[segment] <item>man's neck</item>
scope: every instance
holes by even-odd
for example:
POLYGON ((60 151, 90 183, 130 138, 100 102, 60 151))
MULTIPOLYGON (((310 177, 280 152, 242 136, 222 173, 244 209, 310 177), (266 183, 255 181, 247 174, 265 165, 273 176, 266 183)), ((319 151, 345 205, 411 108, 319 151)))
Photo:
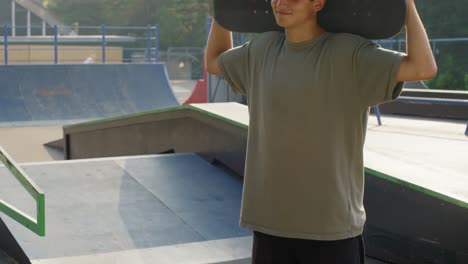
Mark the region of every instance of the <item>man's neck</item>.
POLYGON ((285 28, 285 33, 287 41, 293 43, 301 42, 313 39, 319 36, 326 31, 318 24, 314 24, 311 26, 312 25, 307 25, 299 26, 295 27, 285 28))

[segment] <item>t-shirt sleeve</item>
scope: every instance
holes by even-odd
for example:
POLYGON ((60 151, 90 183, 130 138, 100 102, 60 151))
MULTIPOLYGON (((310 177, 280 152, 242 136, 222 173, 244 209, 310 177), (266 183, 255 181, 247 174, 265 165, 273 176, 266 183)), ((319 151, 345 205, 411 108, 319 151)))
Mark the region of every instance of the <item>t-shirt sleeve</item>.
POLYGON ((356 83, 355 84, 358 90, 358 101, 366 107, 376 105, 394 100, 400 95, 403 87, 403 82, 397 82, 397 76, 401 63, 405 56, 403 53, 385 49, 370 41, 363 41, 357 48, 355 52, 354 63, 354 74, 356 83))
POLYGON ((218 65, 226 81, 230 85, 232 92, 239 93, 244 95, 248 94, 247 93, 249 74, 249 61, 250 51, 249 53, 250 42, 248 42, 243 45, 232 49, 225 52, 221 54, 218 60, 218 65))

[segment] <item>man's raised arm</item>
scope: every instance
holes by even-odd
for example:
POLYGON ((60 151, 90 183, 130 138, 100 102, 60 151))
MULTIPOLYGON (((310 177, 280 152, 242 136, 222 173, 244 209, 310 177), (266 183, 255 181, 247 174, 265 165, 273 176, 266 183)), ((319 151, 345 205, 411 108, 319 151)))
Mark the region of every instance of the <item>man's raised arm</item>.
POLYGON ((232 39, 232 33, 221 26, 213 19, 212 25, 208 40, 207 47, 205 53, 205 60, 206 68, 209 73, 217 75, 221 75, 221 72, 218 66, 218 59, 221 54, 226 51, 233 48, 232 39))
POLYGON ((399 82, 406 81, 415 81, 432 79, 437 73, 437 67, 428 38, 425 28, 420 18, 415 4, 415 0, 406 0, 408 10, 407 29, 407 56, 403 61, 398 72, 397 79, 399 82))

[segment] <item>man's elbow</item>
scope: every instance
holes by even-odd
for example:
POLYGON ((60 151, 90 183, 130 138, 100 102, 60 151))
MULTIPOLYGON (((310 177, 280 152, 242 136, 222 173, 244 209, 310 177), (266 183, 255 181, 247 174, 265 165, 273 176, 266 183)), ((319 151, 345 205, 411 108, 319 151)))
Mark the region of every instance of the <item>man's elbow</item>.
POLYGON ((434 63, 427 65, 424 70, 418 72, 418 79, 421 80, 430 80, 434 78, 437 74, 438 70, 436 63, 434 61, 434 63))
POLYGON ((217 60, 213 61, 214 60, 206 60, 206 71, 211 74, 216 75, 221 75, 221 72, 217 64, 217 60))
POLYGON ((206 65, 206 71, 211 74, 215 74, 215 70, 213 66, 211 66, 211 64, 207 62, 206 65))
POLYGON ((437 74, 438 70, 436 62, 433 58, 428 58, 425 60, 417 62, 411 59, 407 56, 403 61, 401 65, 400 70, 399 81, 420 81, 433 79, 437 74))

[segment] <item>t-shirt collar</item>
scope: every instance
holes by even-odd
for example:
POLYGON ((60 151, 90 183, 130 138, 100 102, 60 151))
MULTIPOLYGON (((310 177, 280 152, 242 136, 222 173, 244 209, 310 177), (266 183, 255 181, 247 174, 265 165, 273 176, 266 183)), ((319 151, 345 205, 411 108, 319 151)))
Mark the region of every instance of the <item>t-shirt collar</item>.
POLYGON ((330 34, 327 32, 325 32, 320 35, 311 39, 299 42, 289 42, 285 37, 285 40, 287 47, 296 50, 301 50, 313 47, 314 46, 318 43, 320 42, 328 36, 330 34))

